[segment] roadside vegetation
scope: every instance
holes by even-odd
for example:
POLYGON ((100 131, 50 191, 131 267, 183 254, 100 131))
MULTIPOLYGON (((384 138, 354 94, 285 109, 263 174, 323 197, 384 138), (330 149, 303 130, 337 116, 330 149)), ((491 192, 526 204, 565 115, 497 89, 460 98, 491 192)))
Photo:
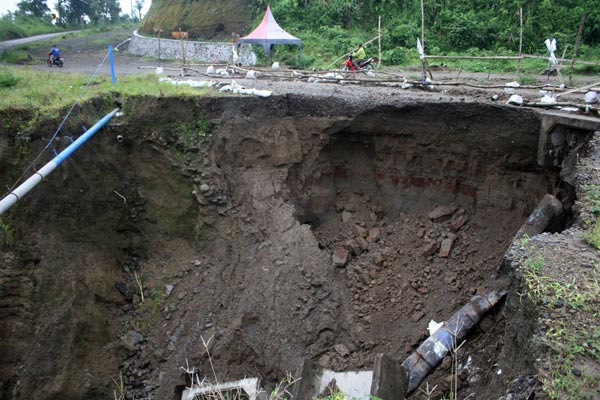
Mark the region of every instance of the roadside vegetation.
POLYGON ((600 316, 598 309, 600 294, 600 265, 593 263, 581 263, 576 261, 554 258, 557 254, 546 251, 544 242, 523 237, 520 249, 523 255, 520 270, 524 280, 526 292, 519 296, 526 296, 540 311, 540 324, 543 328, 541 336, 537 338, 539 344, 549 349, 549 358, 537 365, 541 373, 538 377, 542 384, 545 393, 552 399, 564 399, 587 398, 598 388, 598 373, 593 365, 600 362, 600 330, 596 322, 600 316))
POLYGON ((95 97, 108 95, 112 93, 124 96, 135 96, 139 95, 152 96, 195 96, 205 92, 201 89, 195 89, 185 85, 173 85, 160 82, 159 76, 153 73, 144 75, 126 75, 118 78, 117 83, 113 85, 110 78, 105 76, 97 76, 91 83, 88 75, 65 73, 53 73, 53 71, 39 71, 24 67, 18 67, 0 66, 0 109, 10 108, 17 109, 28 108, 48 117, 56 116, 58 112, 71 105, 77 100, 81 102, 95 97))
POLYGON ((89 1, 69 0, 62 0, 52 4, 54 10, 49 9, 50 0, 19 0, 16 11, 0 16, 0 41, 22 38, 42 34, 78 30, 105 31, 115 29, 124 24, 132 26, 138 24, 142 17, 141 10, 144 6, 145 0, 138 0, 132 1, 133 8, 132 15, 122 14, 118 0, 93 0, 89 1))
POLYGON ((58 26, 52 24, 50 19, 42 19, 24 15, 14 15, 11 14, 0 17, 0 41, 8 40, 31 36, 48 33, 60 32, 66 30, 66 28, 58 26))
MULTIPOLYGON (((547 55, 544 39, 556 37, 558 45, 557 58, 567 47, 566 59, 572 56, 582 15, 586 14, 579 54, 582 59, 597 60, 600 48, 600 10, 594 0, 546 1, 539 3, 525 3, 514 0, 502 0, 491 2, 479 2, 475 8, 472 1, 463 0, 435 2, 424 0, 424 38, 426 54, 445 55, 457 54, 466 55, 518 55, 520 38, 520 8, 523 16, 523 53, 547 55)), ((421 37, 421 0, 413 0, 402 2, 377 2, 362 0, 353 1, 337 0, 325 2, 310 0, 252 0, 252 7, 256 16, 253 26, 260 22, 267 4, 270 4, 273 14, 282 27, 304 41, 299 63, 309 65, 323 66, 336 57, 377 36, 379 20, 381 16, 381 33, 382 57, 385 65, 402 65, 416 59, 416 39, 421 37)), ((369 56, 378 56, 378 47, 376 41, 365 47, 369 56)), ((276 54, 290 52, 285 46, 275 46, 276 54)), ((516 61, 512 61, 511 69, 516 69, 516 61)), ((473 63, 465 63, 464 68, 469 68, 473 63)))
POLYGON ((587 200, 590 204, 588 211, 594 218, 594 220, 587 221, 587 225, 589 226, 589 230, 585 236, 586 241, 595 247, 595 248, 600 250, 600 186, 596 185, 588 185, 583 187, 587 200))

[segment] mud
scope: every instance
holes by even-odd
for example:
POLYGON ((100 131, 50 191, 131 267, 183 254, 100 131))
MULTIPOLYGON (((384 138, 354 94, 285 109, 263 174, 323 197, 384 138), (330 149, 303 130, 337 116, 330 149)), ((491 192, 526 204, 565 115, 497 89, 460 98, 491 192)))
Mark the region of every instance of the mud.
MULTIPOLYGON (((495 105, 440 100, 415 103, 402 99, 367 102, 288 95, 262 99, 219 96, 195 99, 137 98, 121 100, 125 113, 3 217, 0 311, 0 399, 109 399, 122 377, 127 398, 171 399, 186 381, 185 366, 213 380, 208 350, 220 381, 256 375, 268 383, 276 382, 308 358, 322 366, 338 370, 371 369, 376 352, 401 360, 425 339, 428 321, 443 321, 475 293, 512 285, 501 268, 503 256, 520 225, 544 194, 552 192, 567 200, 558 169, 541 169, 536 163, 540 119, 536 112, 495 105)), ((503 357, 506 320, 512 318, 501 306, 483 320, 463 346, 460 363, 461 397, 490 398, 502 396, 511 381, 532 365, 525 352, 503 357)), ((2 130, 0 177, 9 186, 50 136, 40 125, 24 144, 12 132, 2 130)), ((450 364, 446 363, 425 382, 438 388, 437 397, 449 386, 450 364)), ((81 109, 81 124, 89 124, 104 114, 91 105, 81 109)))

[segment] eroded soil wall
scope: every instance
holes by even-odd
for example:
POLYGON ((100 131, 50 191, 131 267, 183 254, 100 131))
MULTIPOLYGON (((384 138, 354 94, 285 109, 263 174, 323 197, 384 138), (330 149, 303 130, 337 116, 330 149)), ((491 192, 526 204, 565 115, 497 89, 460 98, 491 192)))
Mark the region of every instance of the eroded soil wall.
MULTIPOLYGON (((497 267, 515 232, 541 197, 558 186, 558 172, 540 169, 535 164, 539 118, 532 112, 504 107, 466 103, 435 103, 382 105, 287 96, 270 98, 128 99, 124 103, 125 117, 91 142, 2 219, 12 230, 10 240, 5 237, 0 269, 2 342, 1 399, 110 397, 120 370, 129 396, 171 399, 176 387, 186 382, 181 366, 194 366, 201 375, 212 375, 205 352, 209 348, 220 380, 253 375, 275 381, 307 358, 327 368, 371 368, 374 355, 380 351, 402 360, 425 335, 428 319, 444 320, 476 292, 507 286, 497 267), (335 266, 331 258, 337 247, 349 252, 344 266, 335 266), (438 217, 427 216, 440 205, 450 212, 438 217), (439 245, 451 238, 450 251, 442 256, 439 245), (125 142, 116 142, 116 134, 124 135, 125 142)), ((2 131, 2 182, 10 184, 49 136, 41 127, 23 147, 12 131, 2 131)), ((503 344, 476 340, 472 352, 495 354, 503 344)), ((485 328, 499 338, 503 316, 493 315, 485 328)), ((477 359, 483 377, 493 369, 484 356, 477 359)))

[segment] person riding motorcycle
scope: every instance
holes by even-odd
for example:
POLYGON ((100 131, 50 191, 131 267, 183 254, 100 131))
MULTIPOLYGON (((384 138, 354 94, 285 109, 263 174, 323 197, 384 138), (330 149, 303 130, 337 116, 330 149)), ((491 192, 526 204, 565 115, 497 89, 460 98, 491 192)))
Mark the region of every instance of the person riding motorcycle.
POLYGON ((51 50, 48 54, 48 57, 50 61, 50 63, 53 63, 55 59, 59 59, 60 57, 60 51, 57 46, 58 45, 53 45, 52 49, 51 50))
POLYGON ((361 42, 358 46, 357 50, 352 53, 353 60, 354 66, 358 69, 360 65, 367 57, 362 43, 361 42))

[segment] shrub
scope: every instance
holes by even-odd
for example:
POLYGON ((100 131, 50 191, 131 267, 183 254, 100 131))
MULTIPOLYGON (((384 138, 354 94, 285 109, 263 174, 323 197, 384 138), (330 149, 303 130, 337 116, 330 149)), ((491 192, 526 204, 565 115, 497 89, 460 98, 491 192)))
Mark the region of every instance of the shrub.
POLYGON ((11 88, 15 86, 16 86, 19 81, 19 77, 18 79, 11 71, 4 69, 0 69, 0 87, 3 88, 11 88))

